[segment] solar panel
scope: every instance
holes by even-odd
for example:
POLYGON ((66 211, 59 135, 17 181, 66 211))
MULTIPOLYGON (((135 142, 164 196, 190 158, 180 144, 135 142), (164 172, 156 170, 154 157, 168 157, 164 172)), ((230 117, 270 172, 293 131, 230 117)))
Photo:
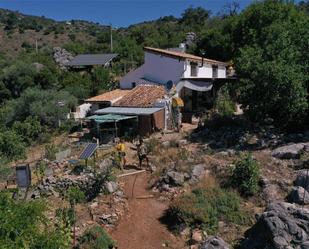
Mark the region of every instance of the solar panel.
POLYGON ((89 143, 84 149, 79 158, 80 159, 87 159, 91 157, 94 153, 96 150, 98 146, 96 143, 89 143))

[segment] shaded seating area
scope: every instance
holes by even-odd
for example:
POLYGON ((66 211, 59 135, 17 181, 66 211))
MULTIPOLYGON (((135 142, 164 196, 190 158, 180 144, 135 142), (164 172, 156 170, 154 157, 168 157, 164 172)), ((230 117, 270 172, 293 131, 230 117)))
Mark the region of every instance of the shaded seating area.
POLYGON ((107 143, 111 140, 116 137, 123 136, 129 137, 135 135, 137 131, 137 116, 133 115, 129 116, 130 115, 110 114, 103 115, 93 115, 86 118, 90 122, 94 123, 92 133, 99 139, 100 143, 107 143))

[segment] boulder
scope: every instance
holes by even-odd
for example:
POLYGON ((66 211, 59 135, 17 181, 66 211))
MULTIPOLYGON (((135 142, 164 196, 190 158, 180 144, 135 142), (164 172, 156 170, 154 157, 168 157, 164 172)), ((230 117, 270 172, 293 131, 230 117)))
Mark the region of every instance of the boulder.
POLYGON ((287 198, 289 202, 293 203, 302 204, 309 204, 309 193, 304 188, 300 186, 295 186, 297 187, 293 187, 290 193, 287 198))
POLYGON ((245 233, 245 238, 239 247, 242 249, 274 249, 297 248, 303 248, 304 243, 307 243, 309 239, 309 210, 300 208, 293 204, 278 201, 280 202, 273 202, 269 204, 264 212, 257 218, 257 222, 245 233))
POLYGON ((296 186, 300 186, 304 188, 305 189, 307 190, 305 191, 309 191, 309 171, 306 169, 302 170, 300 170, 297 172, 297 176, 295 182, 294 180, 294 185, 296 186))
POLYGON ((32 63, 32 65, 35 69, 36 72, 40 72, 45 66, 42 64, 37 62, 33 62, 35 63, 32 63))
POLYGON ((303 150, 308 144, 309 143, 295 143, 293 144, 287 145, 279 147, 272 151, 271 155, 274 157, 281 159, 296 159, 300 158, 300 156, 303 150))
POLYGON ((111 159, 107 158, 100 162, 99 167, 101 170, 107 170, 113 163, 113 161, 111 159))
POLYGON ((200 243, 203 239, 203 232, 201 230, 197 229, 196 229, 192 231, 192 235, 191 238, 193 242, 200 243))
POLYGON ((178 186, 182 186, 184 184, 185 178, 184 174, 180 172, 173 171, 169 171, 168 173, 167 171, 167 175, 169 179, 170 180, 168 181, 174 185, 178 186))
POLYGON ((177 146, 179 146, 180 147, 188 144, 188 141, 186 139, 183 139, 176 141, 177 146))
POLYGON ((114 193, 118 188, 118 184, 117 183, 112 181, 107 181, 109 182, 105 182, 104 187, 105 185, 105 189, 110 193, 114 193))
POLYGON ((170 141, 165 141, 160 144, 165 148, 171 147, 170 146, 170 141))
POLYGON ((54 47, 53 50, 54 54, 53 57, 55 61, 59 66, 61 69, 65 69, 66 68, 66 64, 72 60, 73 59, 73 55, 66 50, 59 47, 54 47))
POLYGON ((193 166, 191 174, 191 182, 197 182, 201 179, 206 175, 210 172, 209 171, 205 169, 205 165, 203 164, 200 164, 193 166))
POLYGON ((221 238, 217 236, 210 236, 205 242, 204 241, 200 247, 200 249, 229 249, 229 245, 221 238))

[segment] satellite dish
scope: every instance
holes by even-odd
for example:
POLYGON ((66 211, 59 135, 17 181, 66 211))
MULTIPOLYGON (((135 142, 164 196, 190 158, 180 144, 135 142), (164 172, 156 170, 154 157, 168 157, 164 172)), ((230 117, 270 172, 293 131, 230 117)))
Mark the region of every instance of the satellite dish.
POLYGON ((173 85, 173 81, 171 80, 170 80, 166 82, 165 87, 167 91, 170 91, 172 89, 173 85))

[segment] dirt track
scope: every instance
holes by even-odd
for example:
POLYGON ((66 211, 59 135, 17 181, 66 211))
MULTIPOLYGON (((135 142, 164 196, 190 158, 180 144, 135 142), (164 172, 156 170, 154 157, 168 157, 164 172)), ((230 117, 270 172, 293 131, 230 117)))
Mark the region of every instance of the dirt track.
POLYGON ((180 249, 185 248, 184 242, 177 238, 168 231, 165 225, 161 223, 159 219, 164 213, 168 206, 169 205, 154 198, 142 199, 137 199, 134 197, 149 195, 152 193, 147 189, 148 173, 142 173, 137 175, 134 190, 134 195, 132 199, 132 188, 135 176, 128 176, 123 178, 124 188, 126 195, 129 199, 129 214, 124 215, 117 227, 111 234, 116 241, 119 249, 148 249, 171 248, 180 249))

